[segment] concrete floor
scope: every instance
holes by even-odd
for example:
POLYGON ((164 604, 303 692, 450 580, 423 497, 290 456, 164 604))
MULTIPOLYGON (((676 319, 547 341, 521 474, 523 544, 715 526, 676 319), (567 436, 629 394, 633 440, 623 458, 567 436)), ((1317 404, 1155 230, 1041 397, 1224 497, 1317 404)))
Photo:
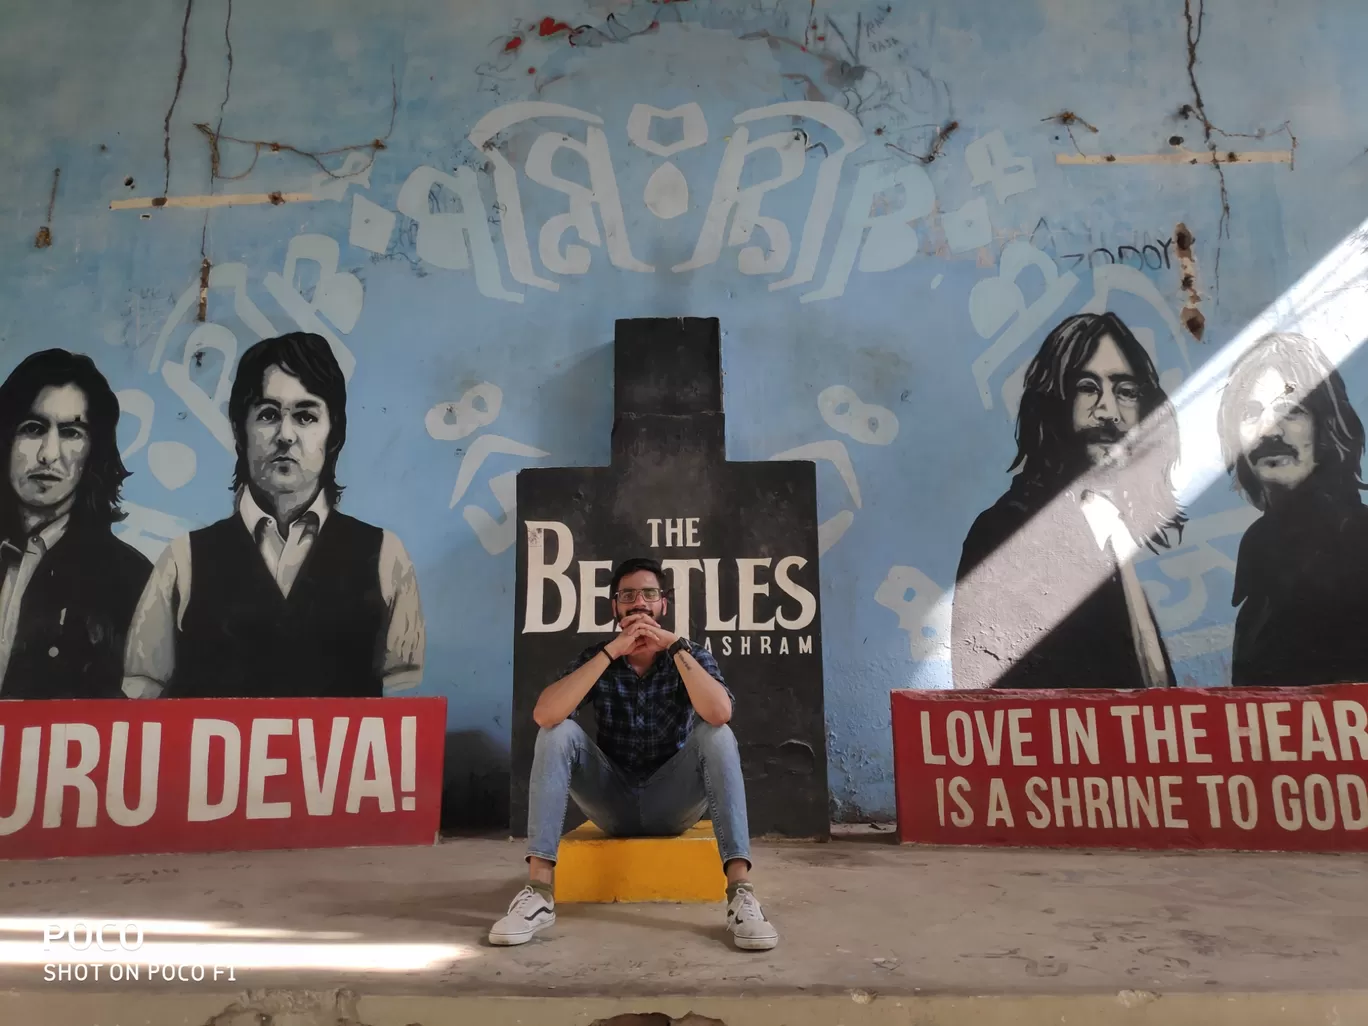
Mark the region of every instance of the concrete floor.
MULTIPOLYGON (((553 929, 521 948, 492 949, 484 936, 522 880, 521 843, 497 839, 449 839, 436 847, 98 858, 0 864, 0 988, 47 995, 93 988, 95 983, 44 982, 42 961, 82 960, 78 953, 41 953, 41 923, 54 917, 205 922, 272 936, 206 937, 245 944, 445 944, 455 957, 427 969, 404 972, 236 968, 234 983, 140 983, 138 989, 235 991, 250 987, 349 988, 371 994, 555 997, 696 995, 704 998, 884 994, 931 996, 1154 993, 1356 992, 1368 987, 1368 855, 1164 854, 908 848, 894 844, 891 831, 862 830, 830 843, 766 842, 755 845, 757 890, 782 937, 772 952, 743 953, 727 944, 721 905, 562 905, 553 929)), ((147 927, 148 944, 170 939, 147 927)), ((219 957, 183 955, 181 960, 211 962, 219 957)))

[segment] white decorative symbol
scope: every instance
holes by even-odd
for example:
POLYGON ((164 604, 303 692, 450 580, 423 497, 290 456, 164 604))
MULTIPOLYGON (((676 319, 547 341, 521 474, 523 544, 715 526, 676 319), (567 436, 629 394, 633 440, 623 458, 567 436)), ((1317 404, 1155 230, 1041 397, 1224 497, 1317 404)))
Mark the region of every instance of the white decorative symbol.
MULTIPOLYGON (((627 129, 629 140, 639 148, 659 157, 668 158, 678 153, 705 143, 708 135, 707 123, 700 105, 695 101, 666 111, 647 104, 636 104, 629 115, 627 129), (678 121, 680 125, 680 137, 672 143, 663 143, 650 138, 656 120, 678 121)), ((672 219, 687 212, 689 204, 688 183, 680 169, 668 159, 650 175, 644 189, 643 199, 648 209, 662 220, 672 219)))
MULTIPOLYGON (((459 399, 436 404, 426 413, 425 426, 430 436, 438 440, 459 440, 493 423, 499 415, 502 405, 502 389, 490 382, 481 382, 465 391, 459 399)), ((516 471, 510 471, 489 479, 489 487, 504 514, 503 519, 496 519, 481 507, 470 503, 463 508, 462 514, 487 552, 495 556, 513 545, 516 522, 516 471)), ((496 434, 485 434, 475 438, 462 458, 448 508, 455 508, 465 496, 481 467, 490 456, 502 454, 536 459, 550 455, 545 450, 496 434)))
POLYGON ((195 450, 184 443, 177 441, 156 441, 148 446, 147 459, 152 473, 163 486, 173 491, 187 484, 195 475, 197 468, 197 458, 195 450))
POLYGON ((191 446, 179 441, 158 441, 149 443, 155 414, 155 403, 152 397, 140 389, 126 389, 116 393, 122 415, 126 415, 138 423, 137 432, 132 442, 121 450, 120 457, 126 461, 146 447, 148 465, 154 477, 169 490, 175 490, 187 484, 195 475, 197 468, 197 454, 191 446))

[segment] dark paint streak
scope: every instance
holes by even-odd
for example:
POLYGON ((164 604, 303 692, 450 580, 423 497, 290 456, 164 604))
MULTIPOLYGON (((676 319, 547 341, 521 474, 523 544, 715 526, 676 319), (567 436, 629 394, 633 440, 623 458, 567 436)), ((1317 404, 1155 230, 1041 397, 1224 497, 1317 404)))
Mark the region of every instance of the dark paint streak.
POLYGON ((53 178, 47 210, 46 222, 36 233, 34 243, 35 248, 41 249, 50 247, 52 243, 51 225, 53 218, 59 178, 61 171, 59 167, 54 169, 53 178))
POLYGON ((373 165, 377 152, 387 149, 387 143, 393 132, 397 116, 398 102, 397 79, 393 66, 391 70, 392 98, 389 122, 386 133, 365 143, 346 145, 318 151, 310 151, 281 141, 245 139, 222 134, 205 123, 196 122, 195 126, 209 141, 211 156, 211 170, 215 180, 240 180, 246 178, 254 169, 263 150, 294 153, 312 160, 323 173, 334 179, 349 179, 366 172, 373 165), (225 141, 253 147, 253 158, 247 169, 237 175, 224 175, 220 173, 220 143, 225 141), (371 149, 371 160, 363 167, 345 174, 335 172, 322 162, 324 157, 363 149, 371 149))
POLYGON ((892 143, 885 143, 886 147, 914 158, 924 165, 934 162, 941 154, 942 149, 945 143, 949 138, 960 126, 958 120, 953 120, 939 129, 927 154, 923 156, 911 153, 892 143))
MULTIPOLYGON (((209 285, 211 266, 210 261, 206 258, 202 260, 200 275, 200 294, 197 319, 200 323, 206 321, 207 305, 207 292, 209 285)), ((197 352, 197 356, 202 355, 197 352)))
POLYGON ((165 176, 163 197, 169 194, 171 167, 170 142, 172 117, 180 95, 187 68, 187 50, 188 28, 194 0, 186 0, 186 5, 182 28, 179 65, 174 93, 164 121, 164 154, 165 176))
MULTIPOLYGON (((1098 128, 1072 111, 1067 109, 1042 119, 1042 124, 1047 122, 1059 124, 1064 126, 1074 148, 1082 156, 1086 155, 1079 146, 1073 132, 1074 124, 1080 124, 1095 134, 1099 132, 1098 128)), ((1058 140, 1058 135, 1054 138, 1058 140)))
POLYGON ((57 181, 62 175, 62 168, 56 166, 52 171, 52 192, 48 194, 48 223, 38 229, 38 233, 33 238, 33 249, 46 249, 52 245, 52 210, 57 204, 57 181))
POLYGON ((49 203, 47 209, 46 221, 50 224, 53 218, 58 185, 61 171, 60 167, 54 169, 53 178, 50 193, 49 203))
POLYGON ((219 116, 215 132, 221 131, 224 118, 224 113, 231 94, 231 83, 234 67, 234 56, 230 33, 232 14, 232 0, 227 0, 227 7, 224 28, 224 38, 226 53, 226 64, 225 91, 219 110, 219 116))
MULTIPOLYGON (((1217 301, 1219 305, 1219 276, 1222 251, 1221 239, 1229 237, 1229 225, 1231 214, 1228 189, 1222 162, 1213 134, 1229 138, 1237 137, 1263 139, 1267 133, 1261 129, 1258 133, 1230 133, 1214 125, 1207 113, 1196 75, 1197 51, 1203 28, 1205 0, 1198 0, 1195 23, 1192 10, 1193 0, 1184 0, 1188 56, 1187 65, 1188 77, 1193 96, 1193 103, 1182 105, 1178 116, 1186 118, 1195 116, 1202 125, 1205 141, 1211 156, 1211 163, 1217 174, 1220 190, 1221 214, 1218 227, 1213 278, 1217 301)), ((1295 170, 1295 155, 1297 140, 1288 120, 1277 131, 1286 132, 1291 142, 1290 170, 1295 170)), ((1237 162, 1239 157, 1233 152, 1227 152, 1224 156, 1225 162, 1237 162)))
POLYGON ((1079 123, 1094 133, 1098 133, 1099 129, 1070 110, 1062 110, 1057 113, 1042 119, 1042 122, 1052 122, 1067 126, 1071 126, 1079 123))
POLYGON ((1187 64, 1188 76, 1193 95, 1193 106, 1183 108, 1192 112, 1201 122, 1207 147, 1212 155, 1212 163, 1219 181, 1221 212, 1218 227, 1213 280, 1217 290, 1219 303, 1219 273, 1221 257, 1221 239, 1229 236, 1230 207, 1226 180, 1222 166, 1216 156, 1216 146, 1212 138, 1214 127, 1207 114, 1196 76, 1197 50, 1203 26, 1205 0, 1198 0, 1197 18, 1194 24, 1191 0, 1184 0, 1188 57, 1187 64))
MULTIPOLYGON (((221 132, 227 104, 231 95, 231 81, 234 68, 234 58, 231 36, 232 0, 227 0, 224 30, 226 65, 224 96, 220 104, 219 115, 215 130, 216 135, 221 132)), ((207 310, 207 294, 211 267, 211 263, 207 255, 207 232, 211 211, 206 207, 203 217, 200 247, 201 265, 201 292, 198 308, 198 321, 202 323, 206 320, 207 310)), ((217 157, 217 148, 213 147, 211 154, 209 193, 213 195, 214 183, 218 170, 217 157)))

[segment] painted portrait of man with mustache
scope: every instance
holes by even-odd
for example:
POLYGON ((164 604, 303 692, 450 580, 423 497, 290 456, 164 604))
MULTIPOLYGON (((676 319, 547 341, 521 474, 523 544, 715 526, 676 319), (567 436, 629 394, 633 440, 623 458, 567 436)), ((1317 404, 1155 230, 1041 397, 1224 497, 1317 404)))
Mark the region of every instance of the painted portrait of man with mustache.
POLYGON ((952 606, 951 659, 954 688, 1133 688, 1174 686, 1174 672, 1154 615, 1132 565, 1141 548, 1167 547, 1186 521, 1176 501, 1170 477, 1179 455, 1176 419, 1150 354, 1114 313, 1086 313, 1069 317, 1051 331, 1026 370, 1016 432, 1018 452, 1009 470, 1016 473, 1005 495, 976 519, 964 542, 952 606))
POLYGON ((1232 654, 1233 686, 1313 685, 1368 680, 1368 533, 1368 510, 1361 500, 1365 432, 1338 371, 1314 342, 1297 334, 1270 334, 1260 339, 1233 365, 1219 406, 1218 421, 1223 458, 1237 488, 1262 515, 1245 533, 1239 549, 1232 603, 1238 607, 1232 654))

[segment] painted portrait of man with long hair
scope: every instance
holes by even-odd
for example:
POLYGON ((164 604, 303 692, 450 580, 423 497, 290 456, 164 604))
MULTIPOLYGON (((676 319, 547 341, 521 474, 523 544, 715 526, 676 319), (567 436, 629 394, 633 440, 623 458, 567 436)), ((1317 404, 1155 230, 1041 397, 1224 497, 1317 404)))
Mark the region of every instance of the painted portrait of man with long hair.
POLYGON ((121 461, 117 438, 120 405, 108 382, 88 356, 50 348, 24 358, 0 387, 0 436, 10 448, 6 484, 0 494, 0 698, 120 698, 124 641, 136 602, 152 568, 145 556, 110 533, 112 525, 125 518, 120 506, 120 490, 129 473, 121 461))
POLYGON ((1008 470, 1015 474, 1005 494, 975 520, 963 545, 952 610, 952 675, 955 688, 1131 688, 1174 686, 1173 668, 1153 613, 1132 564, 1141 548, 1165 549, 1179 536, 1186 519, 1176 499, 1171 478, 1180 454, 1176 418, 1151 356, 1117 314, 1083 313, 1067 318, 1050 332, 1026 371, 1016 427, 1017 453, 1008 470))
POLYGON ((1222 455, 1235 487, 1261 515, 1246 531, 1238 553, 1232 603, 1238 607, 1232 653, 1233 686, 1292 686, 1368 681, 1368 509, 1362 502, 1365 431, 1337 368, 1311 339, 1299 334, 1277 333, 1261 337, 1232 365, 1217 416, 1222 455))

